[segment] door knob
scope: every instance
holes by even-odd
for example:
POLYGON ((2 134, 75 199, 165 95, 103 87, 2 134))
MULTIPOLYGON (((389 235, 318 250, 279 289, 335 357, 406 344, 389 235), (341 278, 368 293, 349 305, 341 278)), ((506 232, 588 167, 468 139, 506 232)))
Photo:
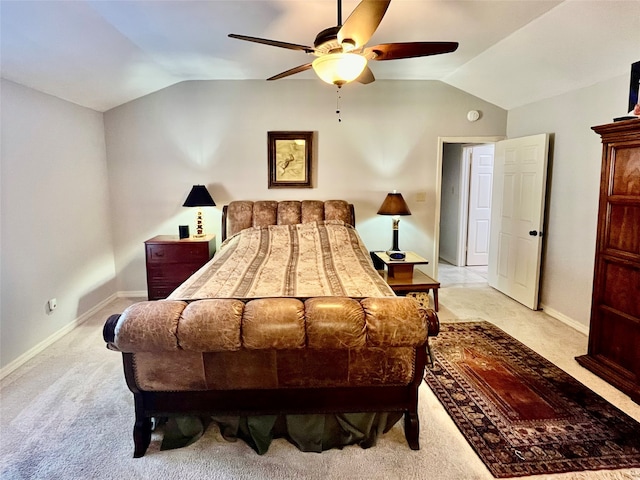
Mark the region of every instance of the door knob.
POLYGON ((542 236, 542 232, 539 232, 535 230, 531 230, 530 232, 529 230, 529 235, 532 236, 538 236, 538 233, 541 237, 542 236))

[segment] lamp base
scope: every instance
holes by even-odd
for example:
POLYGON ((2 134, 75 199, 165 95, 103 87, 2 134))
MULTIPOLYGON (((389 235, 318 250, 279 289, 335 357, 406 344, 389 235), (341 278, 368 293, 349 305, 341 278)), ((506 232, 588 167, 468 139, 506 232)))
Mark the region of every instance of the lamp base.
POLYGON ((406 253, 402 251, 396 250, 390 250, 385 253, 393 260, 404 260, 406 257, 406 253))

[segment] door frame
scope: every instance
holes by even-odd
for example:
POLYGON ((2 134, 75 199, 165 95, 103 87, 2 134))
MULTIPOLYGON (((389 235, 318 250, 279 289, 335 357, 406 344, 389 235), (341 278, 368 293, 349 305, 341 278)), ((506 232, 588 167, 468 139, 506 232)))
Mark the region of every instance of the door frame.
POLYGON ((435 278, 438 278, 440 237, 441 204, 442 184, 443 153, 444 143, 461 144, 482 144, 495 143, 506 139, 506 136, 502 135, 499 136, 453 137, 438 137, 437 151, 436 180, 436 200, 434 220, 434 237, 432 257, 433 261, 433 271, 435 278))

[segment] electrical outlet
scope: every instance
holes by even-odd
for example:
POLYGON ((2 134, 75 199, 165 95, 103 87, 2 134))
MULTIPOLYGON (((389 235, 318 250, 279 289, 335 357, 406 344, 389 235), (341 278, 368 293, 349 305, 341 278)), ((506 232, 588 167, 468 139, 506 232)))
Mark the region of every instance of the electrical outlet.
POLYGON ((55 298, 53 298, 48 300, 48 308, 50 312, 54 311, 57 307, 57 299, 55 298))

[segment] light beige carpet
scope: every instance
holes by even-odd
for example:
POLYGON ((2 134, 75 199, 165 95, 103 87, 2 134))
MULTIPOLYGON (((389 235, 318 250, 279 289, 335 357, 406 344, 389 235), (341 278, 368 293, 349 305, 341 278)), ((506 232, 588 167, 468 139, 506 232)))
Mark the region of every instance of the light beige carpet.
MULTIPOLYGON (((0 476, 1 480, 65 479, 404 479, 468 480, 493 478, 457 429, 438 401, 424 383, 420 388, 421 451, 411 451, 406 444, 401 423, 382 437, 374 448, 366 450, 353 446, 320 454, 303 453, 285 440, 274 440, 267 454, 260 457, 243 442, 230 443, 224 440, 215 428, 209 428, 204 437, 189 447, 171 451, 159 451, 159 437, 156 433, 147 454, 141 459, 132 459, 133 401, 124 381, 120 355, 105 349, 101 334, 102 326, 108 315, 122 311, 131 301, 122 299, 115 302, 0 382, 0 476)), ((567 368, 575 354, 585 353, 586 337, 540 312, 532 312, 488 288, 444 288, 440 290, 441 321, 449 321, 482 318, 496 322, 498 326, 543 355, 559 359, 560 366, 630 415, 640 420, 640 407, 608 385, 577 365, 567 368)), ((640 479, 640 471, 616 471, 547 476, 544 479, 640 479)))

